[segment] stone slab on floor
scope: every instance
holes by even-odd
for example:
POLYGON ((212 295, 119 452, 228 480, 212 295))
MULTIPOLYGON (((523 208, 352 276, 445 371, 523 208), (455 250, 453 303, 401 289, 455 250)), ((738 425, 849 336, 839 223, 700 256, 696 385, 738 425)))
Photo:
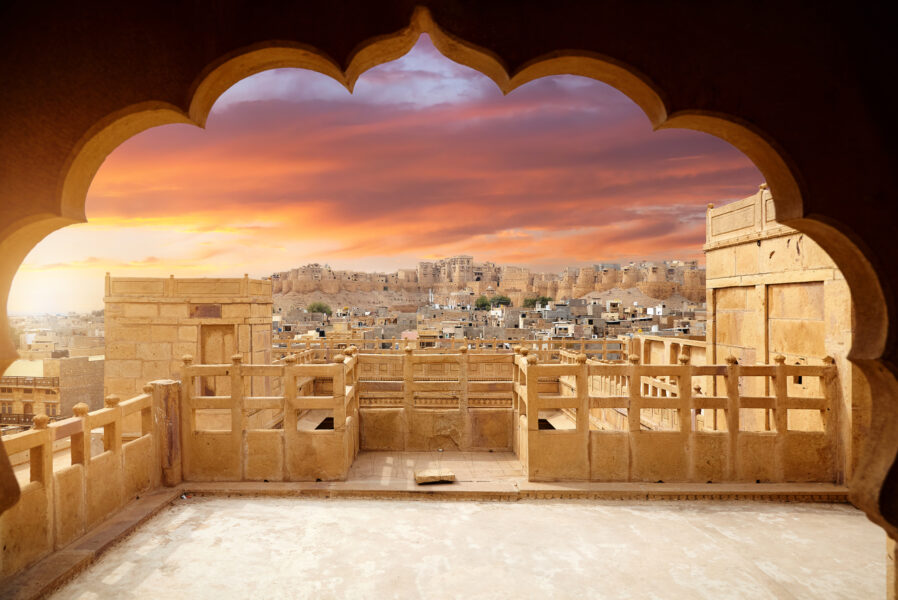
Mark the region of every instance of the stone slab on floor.
POLYGON ((450 469, 432 468, 415 471, 414 476, 415 482, 420 485, 425 484, 450 483, 457 481, 455 475, 450 469))

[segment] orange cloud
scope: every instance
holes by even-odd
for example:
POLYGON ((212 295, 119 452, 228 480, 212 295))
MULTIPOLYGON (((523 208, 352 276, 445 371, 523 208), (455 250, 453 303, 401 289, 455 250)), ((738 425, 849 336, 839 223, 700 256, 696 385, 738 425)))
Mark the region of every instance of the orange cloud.
POLYGON ((76 247, 75 256, 29 258, 34 269, 108 268, 116 271, 205 268, 263 275, 312 261, 390 270, 417 258, 464 252, 483 260, 556 268, 567 264, 626 259, 701 256, 705 205, 745 197, 762 179, 746 157, 720 140, 693 131, 652 131, 647 119, 629 99, 604 84, 576 77, 556 77, 533 81, 504 97, 485 76, 442 59, 425 38, 407 57, 364 74, 353 95, 322 75, 305 71, 273 71, 247 79, 221 97, 204 130, 179 124, 149 130, 126 142, 109 157, 96 176, 88 196, 87 213, 96 236, 119 236, 99 249, 76 247))

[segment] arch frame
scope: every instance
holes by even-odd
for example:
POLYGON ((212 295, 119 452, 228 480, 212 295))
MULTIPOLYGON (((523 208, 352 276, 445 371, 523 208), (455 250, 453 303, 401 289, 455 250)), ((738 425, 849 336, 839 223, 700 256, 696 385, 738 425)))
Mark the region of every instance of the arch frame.
MULTIPOLYGON (((730 143, 755 163, 769 182, 779 221, 809 235, 829 254, 847 278, 857 314, 855 337, 849 358, 861 369, 871 386, 873 417, 869 442, 850 486, 852 501, 893 536, 898 538, 898 393, 897 366, 882 358, 890 350, 889 287, 879 276, 883 269, 859 233, 826 216, 805 211, 808 185, 799 166, 772 134, 734 114, 674 106, 661 86, 633 64, 588 50, 561 48, 544 53, 513 68, 495 52, 465 40, 463 36, 437 24, 430 10, 414 5, 406 27, 362 40, 343 62, 314 46, 285 39, 266 39, 223 52, 204 64, 185 91, 182 103, 153 99, 135 101, 96 120, 69 149, 61 169, 54 173, 53 211, 41 210, 13 220, 0 229, 0 296, 3 309, 0 313, 0 369, 4 369, 17 357, 8 333, 7 300, 12 279, 25 256, 43 238, 56 229, 86 220, 85 201, 90 182, 109 153, 132 136, 154 126, 172 123, 190 123, 203 127, 217 97, 237 81, 266 69, 289 67, 308 68, 332 77, 351 91, 361 74, 375 66, 403 56, 421 35, 427 33, 443 56, 487 75, 506 94, 530 81, 550 75, 567 74, 586 76, 606 83, 623 92, 641 108, 654 128, 687 128, 709 133, 730 143)), ((13 496, 9 486, 2 483, 5 501, 13 496)), ((0 451, 0 472, 5 472, 4 457, 0 451)))

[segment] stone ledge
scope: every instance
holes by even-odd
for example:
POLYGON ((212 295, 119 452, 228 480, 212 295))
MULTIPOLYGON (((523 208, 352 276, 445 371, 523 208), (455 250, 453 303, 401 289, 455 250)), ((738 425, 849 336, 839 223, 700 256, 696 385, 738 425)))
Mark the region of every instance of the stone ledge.
POLYGON ((581 499, 633 501, 673 500, 848 503, 848 487, 831 484, 770 484, 739 483, 702 484, 674 483, 669 484, 580 482, 558 483, 529 482, 522 479, 475 482, 467 481, 419 486, 412 481, 393 481, 384 483, 379 481, 327 482, 235 482, 183 483, 180 488, 182 492, 202 496, 282 496, 328 498, 364 498, 490 500, 514 501, 528 499, 581 499))
POLYGON ((731 501, 796 502, 848 503, 848 487, 834 484, 810 483, 718 483, 704 484, 674 483, 660 484, 623 482, 619 483, 597 482, 562 483, 548 483, 521 481, 519 486, 521 498, 546 499, 647 500, 686 500, 731 501))
POLYGON ((376 481, 355 481, 351 482, 297 482, 257 483, 251 482, 215 483, 185 483, 181 485, 181 492, 199 496, 272 496, 322 498, 366 498, 370 499, 437 500, 480 500, 513 501, 519 499, 519 491, 513 481, 493 482, 468 482, 442 483, 419 486, 412 481, 383 483, 376 481))
POLYGON ((181 491, 176 488, 158 488, 142 495, 86 534, 62 549, 53 553, 6 581, 0 582, 0 600, 29 600, 44 597, 91 564, 104 552, 131 533, 138 527, 156 514, 180 495, 181 491))

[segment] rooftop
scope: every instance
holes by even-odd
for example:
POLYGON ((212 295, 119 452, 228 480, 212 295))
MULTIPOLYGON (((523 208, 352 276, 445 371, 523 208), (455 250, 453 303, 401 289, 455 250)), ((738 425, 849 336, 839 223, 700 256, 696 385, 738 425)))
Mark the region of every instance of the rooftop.
POLYGON ((33 360, 19 359, 11 364, 6 371, 2 373, 3 376, 36 377, 42 377, 44 374, 44 364, 42 359, 33 360))
POLYGON ((645 598, 718 598, 722 595, 757 598, 872 598, 883 597, 884 533, 857 510, 847 506, 798 504, 539 501, 502 502, 419 502, 359 499, 248 498, 192 497, 168 507, 57 592, 51 598, 144 598, 148 597, 241 598, 384 597, 417 598, 459 597, 478 598, 551 596, 563 590, 566 597, 645 598))

